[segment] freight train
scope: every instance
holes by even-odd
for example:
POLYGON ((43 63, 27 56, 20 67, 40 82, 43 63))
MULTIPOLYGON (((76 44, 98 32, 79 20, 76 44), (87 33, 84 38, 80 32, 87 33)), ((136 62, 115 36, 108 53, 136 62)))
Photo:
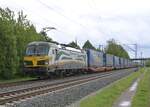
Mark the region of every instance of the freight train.
POLYGON ((90 49, 83 50, 77 49, 62 45, 48 42, 39 41, 35 41, 28 44, 26 50, 24 58, 24 65, 23 70, 25 74, 33 75, 42 76, 62 75, 78 73, 89 73, 98 72, 109 71, 115 69, 120 69, 134 67, 136 66, 136 63, 131 61, 128 59, 123 58, 116 56, 108 54, 98 51, 90 49))

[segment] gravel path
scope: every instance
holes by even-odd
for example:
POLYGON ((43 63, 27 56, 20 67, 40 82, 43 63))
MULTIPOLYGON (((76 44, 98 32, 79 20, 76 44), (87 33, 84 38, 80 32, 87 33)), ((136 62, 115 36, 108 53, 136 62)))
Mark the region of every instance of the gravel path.
POLYGON ((113 107, 131 107, 132 98, 133 98, 136 92, 138 84, 140 80, 143 76, 143 73, 137 80, 133 82, 131 86, 124 92, 122 94, 114 104, 113 107))
POLYGON ((137 86, 139 79, 137 79, 131 86, 131 87, 124 92, 122 94, 118 99, 113 106, 114 107, 131 107, 131 103, 132 99, 135 94, 137 86))

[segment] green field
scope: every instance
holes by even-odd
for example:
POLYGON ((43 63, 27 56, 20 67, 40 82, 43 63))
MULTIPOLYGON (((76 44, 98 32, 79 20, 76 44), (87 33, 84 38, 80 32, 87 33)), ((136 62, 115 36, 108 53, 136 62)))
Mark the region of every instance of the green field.
POLYGON ((135 72, 127 77, 124 78, 116 82, 108 87, 103 89, 96 93, 96 95, 92 96, 89 97, 82 101, 81 100, 80 106, 83 107, 112 107, 113 104, 121 94, 124 91, 132 84, 133 80, 134 80, 141 75, 141 72, 142 74, 144 70, 143 69, 138 72, 135 72))
POLYGON ((144 76, 139 83, 136 94, 133 99, 132 103, 132 107, 150 107, 150 68, 146 68, 148 69, 144 70, 148 72, 145 72, 144 76))

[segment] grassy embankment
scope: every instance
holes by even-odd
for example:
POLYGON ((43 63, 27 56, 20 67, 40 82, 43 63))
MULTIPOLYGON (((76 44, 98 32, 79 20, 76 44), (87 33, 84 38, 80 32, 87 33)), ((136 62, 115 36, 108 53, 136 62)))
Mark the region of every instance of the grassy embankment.
POLYGON ((132 103, 132 107, 150 107, 150 68, 147 68, 146 71, 147 71, 144 75, 144 76, 140 82, 139 83, 136 94, 133 99, 132 103))
POLYGON ((83 107, 112 107, 113 104, 121 94, 124 91, 132 84, 133 80, 135 80, 138 76, 139 78, 140 74, 145 70, 143 69, 142 69, 138 72, 136 72, 130 75, 129 76, 122 79, 109 86, 104 89, 99 91, 99 92, 96 93, 96 95, 92 96, 89 97, 82 101, 81 100, 80 106, 83 107))

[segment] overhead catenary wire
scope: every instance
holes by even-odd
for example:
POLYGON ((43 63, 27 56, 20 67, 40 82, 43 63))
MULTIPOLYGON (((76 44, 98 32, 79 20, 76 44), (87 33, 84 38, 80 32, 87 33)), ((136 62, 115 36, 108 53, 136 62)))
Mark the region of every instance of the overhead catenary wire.
MULTIPOLYGON (((96 5, 95 1, 93 0, 88 0, 88 4, 92 11, 93 9, 96 13, 97 10, 99 10, 96 5)), ((106 35, 110 35, 112 33, 110 32, 106 33, 105 31, 104 33, 104 28, 100 27, 101 30, 99 30, 102 34, 106 35)), ((100 15, 98 13, 97 16, 99 17, 99 21, 100 19, 102 20, 100 15)), ((97 22, 100 24, 102 24, 101 21, 97 22)))
MULTIPOLYGON (((89 31, 89 28, 86 26, 73 19, 72 19, 71 18, 63 14, 63 13, 54 8, 53 6, 50 6, 51 4, 49 5, 46 4, 46 3, 43 3, 43 1, 40 0, 35 0, 38 1, 38 2, 50 10, 56 13, 59 15, 63 17, 66 19, 71 22, 77 24, 78 25, 86 31, 89 31)), ((53 23, 53 25, 57 25, 56 27, 57 27, 57 31, 63 32, 62 33, 65 33, 65 34, 73 36, 67 32, 64 31, 64 29, 62 30, 62 29, 60 29, 60 25, 59 25, 49 20, 49 19, 46 19, 46 18, 45 19, 43 18, 42 19, 47 20, 48 22, 52 22, 53 23), (57 26, 58 26, 58 27, 57 26)), ((34 21, 35 23, 40 23, 40 25, 44 25, 42 23, 34 21)), ((40 16, 38 15, 39 17, 42 17, 42 15, 40 15, 40 16)), ((36 14, 36 12, 34 14, 36 14)), ((50 25, 50 26, 52 26, 50 25)), ((48 26, 48 25, 47 26, 48 26)), ((55 27, 55 26, 54 26, 55 27)), ((88 35, 87 36, 88 36, 88 35)))
MULTIPOLYGON (((64 30, 62 30, 62 27, 58 24, 52 21, 51 21, 49 19, 47 19, 41 15, 39 16, 39 14, 38 14, 36 12, 34 14, 37 14, 39 18, 39 17, 45 21, 47 22, 50 22, 51 24, 53 24, 52 27, 53 25, 56 25, 56 26, 53 26, 57 28, 57 31, 61 32, 69 36, 72 36, 73 35, 67 32, 66 32, 64 30)), ((19 6, 19 7, 21 7, 21 10, 27 11, 26 12, 28 13, 28 12, 31 12, 29 10, 22 6, 21 6, 19 4, 15 3, 15 5, 19 6)), ((43 24, 41 22, 38 21, 38 22, 37 21, 32 21, 31 23, 37 24, 43 26, 43 24)), ((43 27, 47 27, 48 25, 43 27)), ((51 25, 50 26, 51 26, 51 25)))
MULTIPOLYGON (((89 0, 89 5, 91 9, 95 9, 96 12, 98 9, 96 5, 95 0, 89 0), (94 5, 91 5, 91 1, 92 3, 94 5)), ((127 48, 125 49, 129 51, 127 52, 131 51, 135 53, 135 54, 137 54, 136 50, 137 51, 136 49, 132 49, 132 48, 125 44, 119 43, 120 44, 124 47, 127 48)), ((109 32, 106 34, 106 33, 102 31, 102 33, 107 35, 111 35, 112 33, 113 32, 109 32)), ((99 14, 98 16, 101 18, 101 16, 99 14)), ((136 56, 138 55, 135 55, 135 57, 136 56)), ((102 29, 102 28, 101 27, 101 29, 102 29)), ((133 45, 133 44, 132 43, 132 45, 133 45)))
POLYGON ((71 22, 76 24, 85 29, 85 30, 89 30, 87 29, 89 28, 84 25, 75 20, 68 17, 59 11, 58 11, 54 8, 49 5, 48 5, 40 0, 37 0, 38 2, 50 10, 65 18, 71 22))

